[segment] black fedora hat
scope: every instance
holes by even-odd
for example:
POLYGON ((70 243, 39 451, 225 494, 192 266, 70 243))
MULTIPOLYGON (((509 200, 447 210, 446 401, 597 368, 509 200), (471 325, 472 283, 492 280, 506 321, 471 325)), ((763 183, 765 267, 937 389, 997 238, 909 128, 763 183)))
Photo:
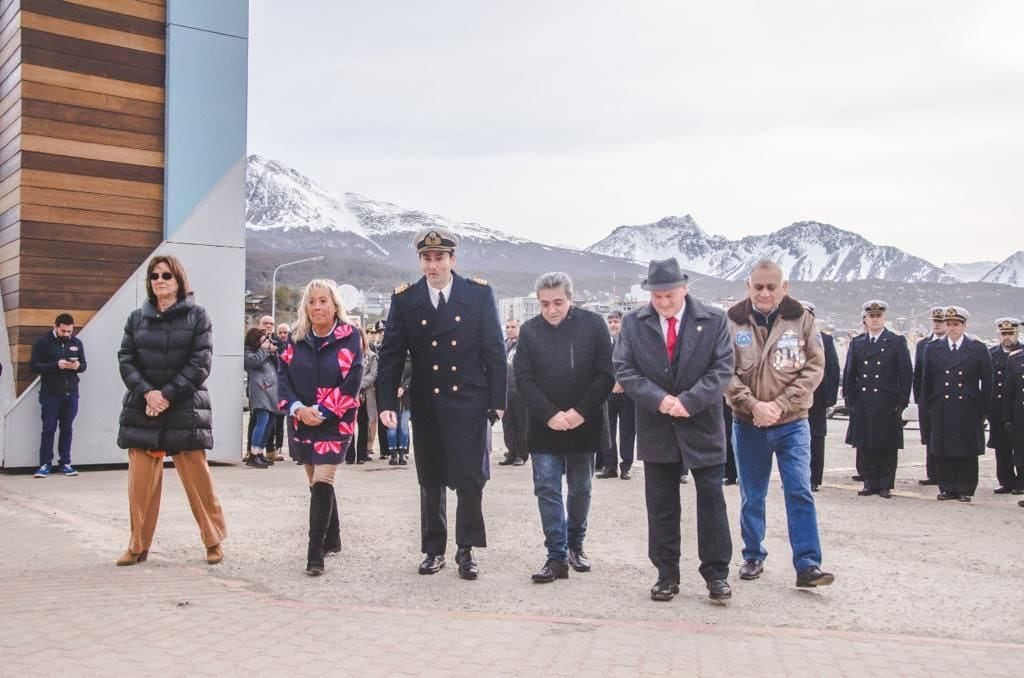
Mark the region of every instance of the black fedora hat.
POLYGON ((685 285, 688 280, 688 276, 680 270, 678 262, 674 257, 663 260, 653 260, 649 263, 648 276, 641 282, 641 288, 650 291, 661 291, 671 289, 685 285))

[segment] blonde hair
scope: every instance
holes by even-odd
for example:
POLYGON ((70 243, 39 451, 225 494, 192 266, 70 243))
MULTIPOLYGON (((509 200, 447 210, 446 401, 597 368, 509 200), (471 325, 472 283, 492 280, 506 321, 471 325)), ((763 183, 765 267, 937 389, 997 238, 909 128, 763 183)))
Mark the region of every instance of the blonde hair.
POLYGON ((292 330, 292 336, 295 342, 304 340, 311 328, 311 322, 306 308, 313 289, 323 289, 327 291, 336 307, 335 315, 336 321, 347 322, 348 316, 337 286, 334 281, 327 279, 313 279, 304 287, 297 311, 297 319, 292 330))

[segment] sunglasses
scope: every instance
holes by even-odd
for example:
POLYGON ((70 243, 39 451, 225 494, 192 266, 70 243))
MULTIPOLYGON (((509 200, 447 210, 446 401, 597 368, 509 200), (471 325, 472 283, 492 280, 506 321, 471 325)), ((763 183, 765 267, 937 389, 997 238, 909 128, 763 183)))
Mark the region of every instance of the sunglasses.
POLYGON ((150 274, 150 280, 155 281, 161 279, 168 281, 174 278, 174 276, 171 272, 167 272, 159 273, 154 272, 150 274))

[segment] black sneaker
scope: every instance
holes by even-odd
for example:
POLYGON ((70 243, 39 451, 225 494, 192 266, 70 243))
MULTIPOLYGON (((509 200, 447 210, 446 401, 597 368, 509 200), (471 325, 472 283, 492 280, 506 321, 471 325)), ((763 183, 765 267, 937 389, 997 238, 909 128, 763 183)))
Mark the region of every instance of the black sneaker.
POLYGON ((568 549, 568 562, 575 571, 580 572, 589 572, 591 569, 591 563, 581 547, 577 549, 571 548, 568 549))
POLYGON ((796 587, 809 588, 830 585, 834 582, 834 574, 822 571, 818 566, 813 566, 798 573, 796 583, 796 587))

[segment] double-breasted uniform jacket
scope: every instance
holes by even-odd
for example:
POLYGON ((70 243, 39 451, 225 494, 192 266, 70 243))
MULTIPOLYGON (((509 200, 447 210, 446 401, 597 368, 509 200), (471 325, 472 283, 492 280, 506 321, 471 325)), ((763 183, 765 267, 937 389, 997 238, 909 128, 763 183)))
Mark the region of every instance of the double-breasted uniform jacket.
POLYGON ((959 350, 951 351, 948 339, 940 340, 926 349, 921 389, 923 407, 927 408, 929 452, 937 456, 950 457, 967 457, 985 454, 984 423, 990 411, 992 399, 992 363, 985 343, 964 335, 959 350))
POLYGON ((1006 397, 1005 388, 1007 380, 1008 360, 1009 354, 1022 348, 1019 342, 1007 353, 1000 344, 989 349, 993 367, 993 399, 990 423, 990 431, 987 446, 994 449, 1006 450, 1014 447, 1011 437, 1005 430, 1003 424, 1007 421, 1002 402, 1006 397))
POLYGON ((616 380, 635 403, 638 459, 655 463, 682 463, 688 468, 703 468, 725 463, 726 444, 723 411, 723 395, 733 374, 734 353, 724 311, 707 306, 691 296, 687 296, 682 325, 678 332, 675 360, 670 364, 658 314, 650 304, 625 315, 613 352, 613 362, 616 380), (690 413, 689 417, 677 418, 658 412, 659 405, 667 394, 675 395, 690 413))
POLYGON ((1008 436, 1012 447, 1016 450, 1024 450, 1024 349, 1020 349, 1008 355, 1005 379, 1003 383, 1001 417, 1003 422, 1010 422, 1013 432, 1008 436))
POLYGON ((835 346, 834 338, 830 334, 820 333, 825 357, 825 366, 823 379, 815 390, 813 403, 808 413, 809 424, 812 437, 821 437, 827 435, 827 409, 836 405, 840 383, 840 368, 838 356, 835 346))
POLYGON ((465 278, 453 272, 452 288, 444 308, 439 312, 431 302, 425 276, 414 284, 401 286, 393 293, 380 359, 377 382, 378 407, 381 411, 398 410, 397 391, 407 350, 413 359, 410 389, 412 429, 418 479, 421 485, 457 488, 467 484, 482 487, 489 478, 490 429, 487 411, 505 409, 507 382, 507 366, 498 311, 491 288, 483 281, 465 278))
POLYGON ((843 390, 850 413, 850 420, 845 441, 854 447, 868 449, 902 449, 904 443, 902 414, 910 399, 913 377, 910 353, 905 337, 884 328, 874 343, 870 342, 870 335, 866 332, 854 337, 849 347, 843 379, 843 390))
POLYGON ((935 345, 940 341, 944 341, 944 337, 938 337, 932 333, 918 341, 915 347, 915 355, 913 373, 913 386, 912 390, 914 401, 918 406, 918 420, 922 443, 928 446, 928 426, 929 422, 926 408, 922 399, 921 388, 924 367, 928 348, 935 345))

